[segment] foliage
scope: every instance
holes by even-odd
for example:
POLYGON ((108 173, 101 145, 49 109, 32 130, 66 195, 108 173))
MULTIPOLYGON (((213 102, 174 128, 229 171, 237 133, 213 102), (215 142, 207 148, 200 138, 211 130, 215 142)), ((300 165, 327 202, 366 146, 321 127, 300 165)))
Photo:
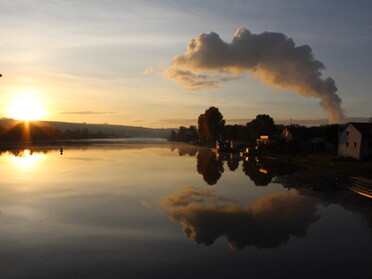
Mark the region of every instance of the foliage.
POLYGON ((247 138, 250 140, 254 140, 258 138, 262 135, 272 135, 276 133, 276 126, 275 126, 273 118, 272 119, 269 115, 263 114, 258 114, 255 119, 250 122, 249 121, 246 125, 247 133, 247 138))
POLYGON ((170 141, 189 142, 197 141, 199 137, 197 131, 196 126, 189 126, 189 128, 183 127, 185 126, 180 126, 177 132, 176 133, 173 129, 168 139, 170 141))
POLYGON ((246 127, 242 125, 238 125, 236 124, 234 125, 225 125, 225 126, 223 130, 223 139, 225 140, 229 140, 244 141, 248 138, 245 137, 247 136, 246 131, 246 127))
POLYGON ((68 129, 64 132, 57 128, 52 126, 41 123, 35 122, 31 122, 17 121, 6 127, 0 127, 0 142, 26 142, 49 141, 59 140, 74 139, 80 139, 103 138, 111 138, 115 136, 113 135, 104 134, 100 132, 96 133, 92 133, 86 128, 82 129, 70 130, 68 129))
POLYGON ((223 131, 223 129, 225 125, 225 119, 224 121, 223 116, 220 112, 218 108, 214 107, 211 107, 205 111, 205 113, 200 115, 198 119, 198 132, 202 141, 209 143, 213 143, 217 140, 221 139, 223 131))

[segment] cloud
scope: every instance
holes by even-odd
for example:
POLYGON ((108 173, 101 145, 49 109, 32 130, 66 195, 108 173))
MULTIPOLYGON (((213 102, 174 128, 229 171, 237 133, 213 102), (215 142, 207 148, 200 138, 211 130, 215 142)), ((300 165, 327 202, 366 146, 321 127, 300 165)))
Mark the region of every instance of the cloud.
POLYGON ((62 111, 64 112, 60 112, 60 114, 67 114, 78 115, 82 115, 99 114, 114 114, 117 112, 111 112, 107 111, 109 112, 101 111, 62 111))
POLYGON ((150 74, 154 72, 156 70, 152 67, 149 67, 147 68, 143 71, 144 76, 145 75, 150 74))
POLYGON ((341 100, 336 93, 337 89, 333 78, 323 78, 321 71, 325 68, 322 62, 315 59, 311 49, 308 45, 300 46, 295 46, 295 42, 282 33, 266 32, 259 34, 253 34, 245 28, 239 28, 235 33, 233 39, 230 43, 224 42, 217 33, 212 32, 208 34, 202 33, 197 38, 190 41, 184 54, 174 57, 172 65, 163 72, 167 78, 181 83, 189 90, 212 89, 218 88, 220 84, 240 77, 241 73, 248 72, 260 78, 262 82, 279 89, 288 88, 301 95, 314 97, 320 99, 319 103, 326 112, 331 123, 342 122, 344 117, 341 107, 341 100))
POLYGON ((234 250, 240 250, 248 246, 254 246, 260 248, 275 248, 287 242, 291 236, 304 237, 308 228, 309 224, 316 222, 320 218, 316 214, 316 201, 313 199, 295 194, 274 194, 264 197, 255 204, 244 207, 240 207, 234 202, 218 195, 215 189, 209 187, 197 188, 190 186, 183 188, 180 192, 164 197, 161 202, 162 206, 169 212, 169 218, 174 221, 182 224, 184 234, 198 244, 210 245, 214 243, 216 239, 222 236, 226 237, 230 247, 234 250))

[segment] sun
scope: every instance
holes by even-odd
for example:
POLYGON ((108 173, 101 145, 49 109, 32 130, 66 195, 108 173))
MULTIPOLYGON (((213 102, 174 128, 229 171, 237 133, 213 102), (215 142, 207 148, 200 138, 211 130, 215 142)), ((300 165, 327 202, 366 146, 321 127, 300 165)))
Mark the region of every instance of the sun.
POLYGON ((40 100, 31 96, 19 96, 19 97, 13 100, 8 109, 8 116, 14 119, 27 121, 40 120, 45 113, 42 104, 40 100))

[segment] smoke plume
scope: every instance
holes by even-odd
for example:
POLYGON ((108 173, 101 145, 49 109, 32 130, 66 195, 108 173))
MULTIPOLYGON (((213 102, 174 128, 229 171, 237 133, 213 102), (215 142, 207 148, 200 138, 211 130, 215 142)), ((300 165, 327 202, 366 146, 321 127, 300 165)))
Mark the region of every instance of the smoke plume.
POLYGON ((301 95, 314 97, 320 99, 319 103, 327 114, 330 123, 342 123, 344 116, 341 106, 341 98, 336 94, 337 88, 332 78, 323 78, 321 71, 325 68, 323 63, 315 59, 311 49, 308 45, 296 46, 293 40, 281 33, 265 32, 258 34, 253 34, 245 28, 239 28, 235 33, 233 39, 230 43, 223 41, 217 33, 212 32, 208 34, 203 33, 197 38, 190 41, 184 54, 174 57, 172 65, 165 70, 165 77, 180 82, 189 90, 212 89, 219 87, 221 83, 238 78, 242 73, 247 71, 259 77, 262 82, 280 89, 288 88, 301 95))

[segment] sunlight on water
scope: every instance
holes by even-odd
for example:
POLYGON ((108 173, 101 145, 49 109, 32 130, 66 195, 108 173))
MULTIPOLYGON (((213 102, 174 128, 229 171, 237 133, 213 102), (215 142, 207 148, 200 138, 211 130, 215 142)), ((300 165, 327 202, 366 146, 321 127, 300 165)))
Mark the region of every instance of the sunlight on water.
POLYGON ((31 278, 149 278, 154 274, 159 278, 229 278, 232 268, 238 274, 258 278, 264 273, 267 278, 274 278, 277 273, 285 274, 288 267, 297 272, 298 278, 313 278, 319 271, 314 263, 308 277, 303 277, 302 271, 313 261, 325 262, 335 270, 351 265, 362 272, 370 259, 371 243, 370 239, 372 226, 365 208, 313 191, 285 188, 280 184, 272 183, 276 176, 292 173, 297 169, 263 158, 252 158, 244 161, 235 154, 217 154, 209 149, 179 144, 137 143, 133 140, 127 144, 120 143, 65 146, 62 153, 58 148, 31 148, 0 152, 0 260, 1 278, 31 278), (188 269, 181 271, 186 261, 188 269), (261 268, 272 264, 270 269, 261 268), (205 269, 200 270, 201 261, 205 269))
POLYGON ((9 156, 9 160, 13 163, 18 167, 23 168, 34 168, 38 161, 42 159, 44 155, 37 153, 31 152, 31 150, 29 149, 25 149, 18 152, 20 153, 14 154, 9 152, 8 151, 7 156, 9 156))

